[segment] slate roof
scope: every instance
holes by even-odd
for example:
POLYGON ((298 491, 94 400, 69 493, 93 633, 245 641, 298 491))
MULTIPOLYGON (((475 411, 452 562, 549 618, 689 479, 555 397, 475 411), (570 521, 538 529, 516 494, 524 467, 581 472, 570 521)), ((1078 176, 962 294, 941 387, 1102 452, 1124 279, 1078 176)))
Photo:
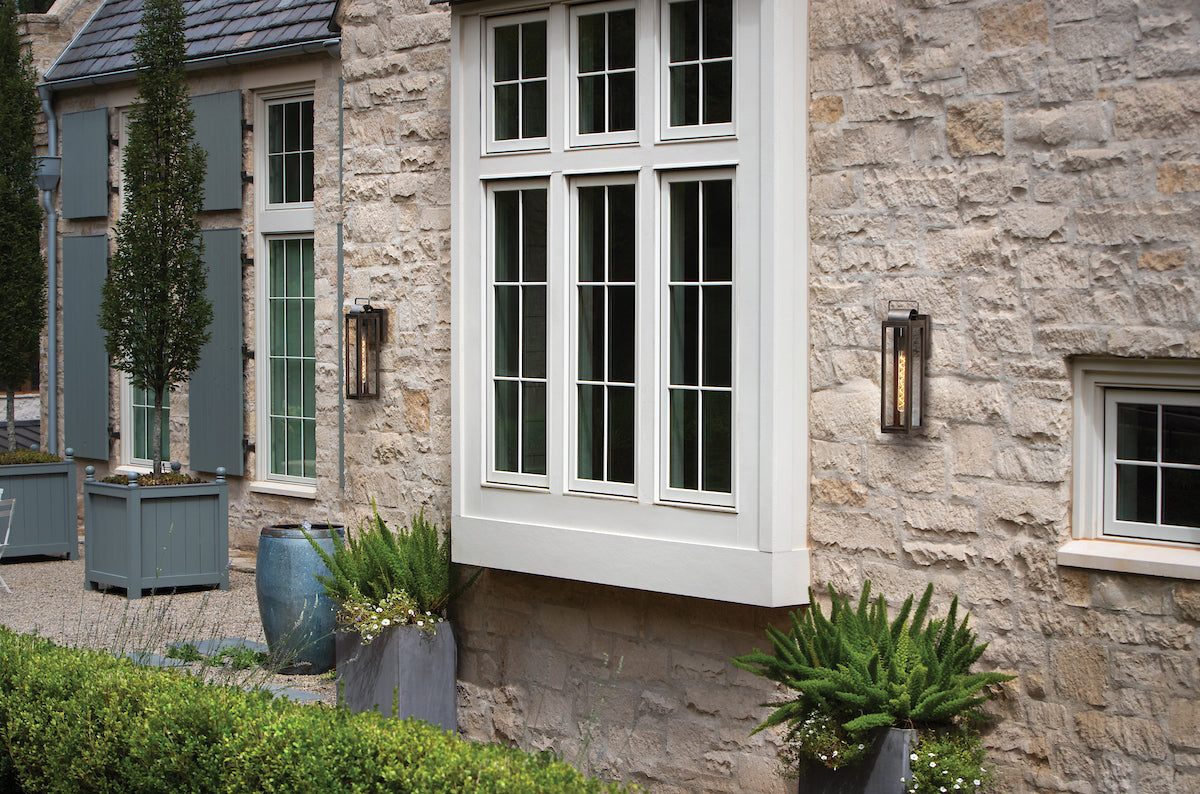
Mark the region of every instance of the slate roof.
MULTIPOLYGON (((184 0, 188 60, 322 41, 338 36, 339 30, 333 19, 338 0, 184 0)), ((142 0, 107 0, 99 9, 47 73, 44 80, 48 83, 133 70, 134 39, 140 24, 142 0)))

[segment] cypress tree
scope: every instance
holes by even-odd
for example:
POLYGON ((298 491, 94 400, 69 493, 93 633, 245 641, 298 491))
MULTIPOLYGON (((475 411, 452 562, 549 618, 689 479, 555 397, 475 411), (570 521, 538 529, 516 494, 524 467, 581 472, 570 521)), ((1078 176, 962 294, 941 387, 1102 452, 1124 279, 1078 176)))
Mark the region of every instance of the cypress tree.
POLYGON ((22 45, 17 26, 17 9, 12 2, 0 0, 0 284, 4 287, 0 300, 0 379, 5 389, 8 449, 15 449, 15 391, 30 375, 39 353, 41 331, 45 321, 45 264, 40 245, 41 209, 37 201, 34 129, 39 103, 35 88, 36 78, 29 53, 22 45))
POLYGON ((135 51, 135 63, 138 68, 138 95, 131 110, 124 159, 124 208, 116 229, 116 248, 103 289, 100 326, 106 333, 106 349, 114 367, 128 374, 132 384, 153 394, 153 471, 156 476, 162 470, 163 406, 165 394, 187 380, 198 365, 201 349, 208 339, 213 310, 205 295, 206 278, 197 215, 201 208, 205 153, 194 141, 194 119, 184 78, 185 42, 182 0, 145 0, 135 51))

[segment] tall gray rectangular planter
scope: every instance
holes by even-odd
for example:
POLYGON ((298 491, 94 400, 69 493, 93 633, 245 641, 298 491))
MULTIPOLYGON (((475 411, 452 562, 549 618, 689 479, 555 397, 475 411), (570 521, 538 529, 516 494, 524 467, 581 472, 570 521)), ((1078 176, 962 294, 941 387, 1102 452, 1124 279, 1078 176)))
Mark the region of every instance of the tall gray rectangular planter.
POLYGON ((342 702, 352 711, 359 712, 377 709, 385 714, 402 718, 414 717, 451 731, 457 731, 456 647, 450 623, 441 623, 434 635, 423 634, 417 626, 397 626, 384 631, 369 644, 362 644, 359 632, 336 631, 335 654, 342 683, 342 702), (394 702, 399 708, 393 711, 394 702))
POLYGON ((125 588, 129 599, 140 598, 144 590, 196 585, 214 585, 228 590, 228 484, 221 473, 214 483, 144 487, 103 483, 94 480, 90 473, 84 484, 85 540, 85 586, 92 590, 103 584, 125 588))
POLYGON ((871 751, 858 765, 832 770, 814 764, 809 773, 800 779, 799 791, 803 794, 901 794, 905 789, 904 781, 912 778, 910 755, 917 739, 917 730, 902 728, 879 729, 875 734, 871 751))
POLYGON ((76 499, 76 465, 68 450, 67 458, 61 462, 0 466, 0 489, 4 490, 1 498, 16 500, 9 539, 9 545, 4 552, 4 558, 25 556, 67 554, 71 560, 78 559, 78 511, 76 499))

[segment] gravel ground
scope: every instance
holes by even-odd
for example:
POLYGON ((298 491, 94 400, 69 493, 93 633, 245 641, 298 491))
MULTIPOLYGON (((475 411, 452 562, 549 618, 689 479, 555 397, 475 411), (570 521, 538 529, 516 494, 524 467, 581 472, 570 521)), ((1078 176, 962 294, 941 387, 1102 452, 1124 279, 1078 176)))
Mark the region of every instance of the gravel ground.
MULTIPOLYGON (((0 561, 0 575, 12 590, 11 595, 0 588, 0 624, 22 633, 34 633, 62 645, 106 650, 116 653, 145 652, 165 654, 167 642, 195 642, 212 639, 234 638, 265 642, 258 611, 254 574, 231 569, 229 590, 188 588, 129 601, 121 590, 105 592, 84 589, 84 562, 44 557, 0 561)), ((336 701, 336 683, 329 675, 303 676, 268 675, 260 668, 253 671, 236 671, 199 664, 189 665, 194 672, 248 686, 259 685, 294 688, 320 696, 318 701, 332 706, 336 701)))

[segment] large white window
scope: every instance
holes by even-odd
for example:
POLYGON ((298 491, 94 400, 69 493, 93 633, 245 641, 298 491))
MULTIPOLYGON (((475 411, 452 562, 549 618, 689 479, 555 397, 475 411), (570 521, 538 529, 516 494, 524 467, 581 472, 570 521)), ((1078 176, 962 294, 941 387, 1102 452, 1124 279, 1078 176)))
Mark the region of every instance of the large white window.
POLYGON ((1075 418, 1073 539, 1059 550, 1059 564, 1200 580, 1200 458, 1200 361, 1081 359, 1075 363, 1075 418))
POLYGON ((775 6, 763 20, 761 4, 744 0, 619 0, 590 3, 549 2, 542 10, 480 14, 454 9, 456 184, 454 200, 455 554, 460 561, 627 586, 765 604, 801 603, 807 586, 803 486, 805 436, 803 387, 805 351, 804 215, 803 207, 803 67, 794 43, 803 39, 803 9, 775 6), (756 53, 760 61, 742 69, 738 53, 756 53), (767 179, 762 158, 774 159, 767 179))
POLYGON ((296 495, 309 495, 316 476, 315 297, 315 271, 313 229, 314 164, 313 123, 313 98, 309 95, 290 93, 266 93, 260 96, 255 128, 263 133, 256 138, 256 169, 262 180, 256 181, 257 271, 257 472, 258 479, 298 487, 296 495))

